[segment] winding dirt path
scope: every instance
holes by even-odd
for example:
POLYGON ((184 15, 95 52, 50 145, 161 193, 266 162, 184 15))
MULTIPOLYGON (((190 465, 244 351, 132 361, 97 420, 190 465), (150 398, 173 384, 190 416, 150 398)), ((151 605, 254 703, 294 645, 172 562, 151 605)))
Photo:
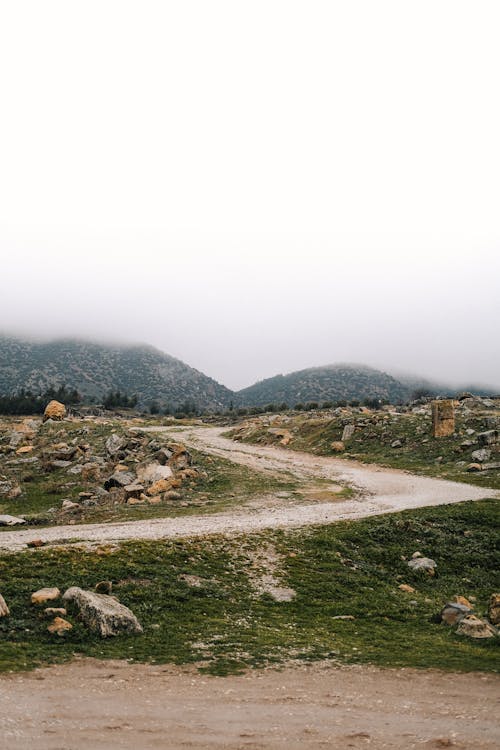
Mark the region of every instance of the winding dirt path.
POLYGON ((438 479, 418 476, 406 472, 340 459, 320 457, 295 451, 237 443, 222 436, 223 428, 189 427, 183 430, 157 427, 144 429, 150 432, 165 432, 179 437, 188 445, 260 471, 291 475, 309 487, 312 481, 320 479, 351 486, 356 490, 355 498, 335 500, 331 502, 300 502, 277 496, 271 507, 268 498, 263 498, 263 507, 244 507, 220 513, 172 518, 162 518, 125 522, 57 526, 34 530, 3 531, 0 535, 0 551, 15 551, 25 548, 27 542, 37 536, 47 543, 114 542, 136 538, 152 540, 223 533, 251 532, 271 528, 288 528, 329 523, 346 519, 355 519, 412 508, 447 504, 498 496, 498 491, 438 479))

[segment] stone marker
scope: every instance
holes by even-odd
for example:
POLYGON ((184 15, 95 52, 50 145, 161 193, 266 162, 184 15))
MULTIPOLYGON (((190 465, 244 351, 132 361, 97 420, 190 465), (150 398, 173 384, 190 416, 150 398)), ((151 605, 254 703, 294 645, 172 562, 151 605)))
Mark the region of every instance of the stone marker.
POLYGON ((63 420, 66 415, 66 410, 65 405, 55 400, 51 400, 47 405, 44 412, 43 422, 49 419, 57 421, 63 420))
POLYGON ((452 399, 434 400, 431 405, 432 409, 432 433, 433 437, 445 437, 454 434, 455 430, 455 426, 454 403, 452 399))

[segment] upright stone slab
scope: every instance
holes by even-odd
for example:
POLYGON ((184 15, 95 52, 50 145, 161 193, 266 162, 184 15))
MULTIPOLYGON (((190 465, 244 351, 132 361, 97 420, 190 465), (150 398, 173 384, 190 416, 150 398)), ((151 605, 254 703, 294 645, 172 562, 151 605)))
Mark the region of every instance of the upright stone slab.
POLYGON ((455 424, 454 403, 452 399, 444 399, 442 400, 436 400, 432 402, 432 431, 433 437, 445 437, 451 435, 455 432, 455 424))

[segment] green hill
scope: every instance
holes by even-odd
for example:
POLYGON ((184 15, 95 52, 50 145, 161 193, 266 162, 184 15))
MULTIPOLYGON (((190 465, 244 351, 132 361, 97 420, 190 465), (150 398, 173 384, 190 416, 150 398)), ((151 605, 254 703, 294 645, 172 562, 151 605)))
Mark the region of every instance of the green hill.
POLYGON ((99 402, 111 390, 138 396, 139 406, 146 406, 155 401, 161 408, 168 405, 174 408, 179 407, 188 401, 203 409, 218 409, 227 407, 234 395, 230 390, 179 360, 148 345, 107 345, 82 340, 68 339, 45 342, 30 341, 8 336, 0 336, 0 395, 14 394, 22 388, 37 392, 64 384, 79 391, 87 402, 99 402))

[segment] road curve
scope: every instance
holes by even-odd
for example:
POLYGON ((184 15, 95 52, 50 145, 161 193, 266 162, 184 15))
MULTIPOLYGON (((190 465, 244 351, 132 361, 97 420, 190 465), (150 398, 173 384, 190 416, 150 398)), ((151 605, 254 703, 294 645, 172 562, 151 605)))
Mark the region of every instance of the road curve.
MULTIPOLYGON (((237 443, 222 436, 223 428, 189 427, 182 431, 175 429, 175 440, 181 431, 182 442, 204 451, 259 470, 277 473, 287 473, 310 484, 312 479, 328 479, 335 483, 347 484, 358 490, 355 498, 331 502, 300 502, 278 499, 275 506, 253 509, 243 508, 215 514, 153 519, 125 522, 71 525, 1 532, 0 537, 0 551, 17 551, 25 548, 27 543, 35 536, 50 544, 68 544, 80 542, 109 543, 132 539, 155 540, 173 538, 251 532, 273 528, 279 529, 331 523, 342 520, 355 519, 414 508, 447 504, 499 496, 498 491, 449 481, 413 475, 407 472, 341 459, 322 457, 290 450, 237 443)), ((168 428, 147 428, 148 431, 173 432, 168 428)))

